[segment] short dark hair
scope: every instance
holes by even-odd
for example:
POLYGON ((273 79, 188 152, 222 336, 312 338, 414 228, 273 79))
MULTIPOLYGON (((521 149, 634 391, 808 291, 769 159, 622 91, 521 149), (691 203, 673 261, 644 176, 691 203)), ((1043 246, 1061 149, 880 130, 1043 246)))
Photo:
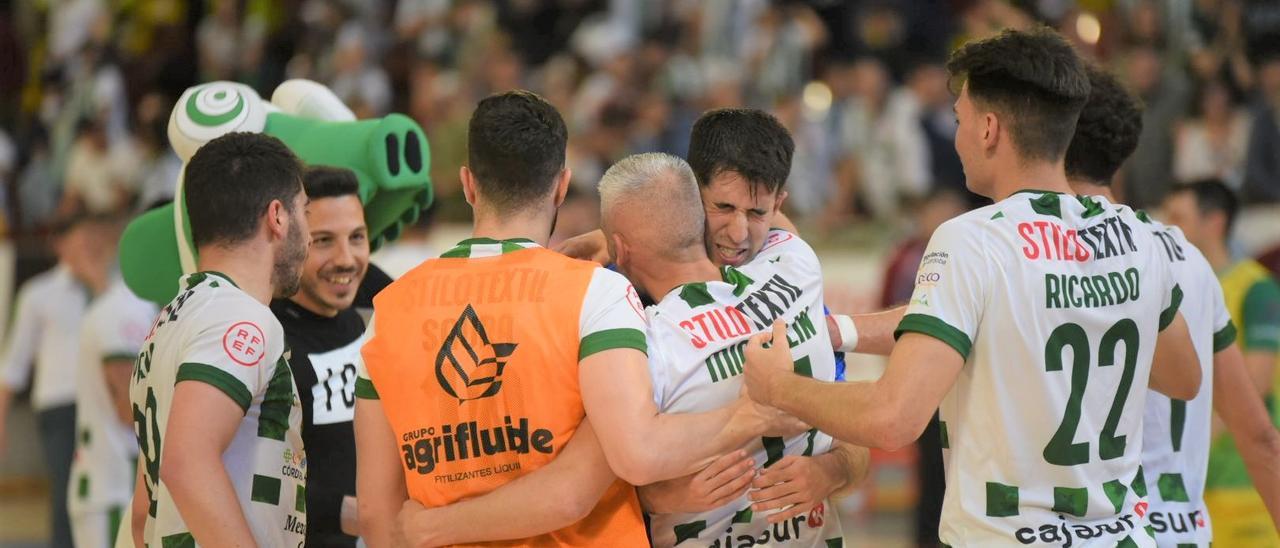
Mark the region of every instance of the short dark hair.
POLYGON ((1226 218, 1225 236, 1231 234, 1239 207, 1239 202, 1234 192, 1219 179, 1213 178, 1207 178, 1175 186, 1170 192, 1170 196, 1185 192, 1190 193, 1194 197, 1197 209, 1202 216, 1215 212, 1222 212, 1226 218))
POLYGON ((524 208, 553 191, 557 175, 564 169, 567 134, 565 123, 555 107, 538 95, 525 90, 515 90, 489 96, 479 103, 470 120, 468 139, 468 164, 486 198, 503 211, 516 211, 524 208))
POLYGON ((338 197, 353 195, 358 197, 359 189, 359 181, 354 171, 346 168, 326 166, 309 166, 303 174, 303 187, 309 199, 316 199, 338 197))
POLYGON ((1082 61, 1072 46, 1051 28, 1041 26, 1028 31, 1007 29, 994 37, 967 43, 952 54, 946 65, 955 89, 957 83, 967 83, 969 97, 976 104, 1008 117, 1006 121, 1014 145, 1025 160, 1057 161, 1062 158, 1071 140, 1079 113, 1089 96, 1089 81, 1082 61))
POLYGON ((794 142, 790 134, 775 117, 759 109, 726 108, 708 111, 698 118, 692 129, 688 155, 688 161, 700 186, 708 186, 714 176, 724 172, 735 172, 752 184, 762 186, 770 193, 776 192, 783 187, 789 175, 794 151, 794 142))
POLYGON ((273 200, 280 200, 292 214, 294 197, 302 191, 302 163, 282 142, 271 136, 259 133, 235 132, 218 137, 201 146, 187 163, 184 174, 183 191, 195 247, 211 244, 235 244, 251 238, 258 227, 258 220, 273 200))
POLYGON ((1110 186, 1113 177, 1125 161, 1136 149, 1143 125, 1142 108, 1137 98, 1127 90, 1112 73, 1095 64, 1088 64, 1087 69, 1091 89, 1089 98, 1080 113, 1074 135, 1065 155, 1065 171, 1068 176, 1075 179, 1083 179, 1102 186, 1110 186))

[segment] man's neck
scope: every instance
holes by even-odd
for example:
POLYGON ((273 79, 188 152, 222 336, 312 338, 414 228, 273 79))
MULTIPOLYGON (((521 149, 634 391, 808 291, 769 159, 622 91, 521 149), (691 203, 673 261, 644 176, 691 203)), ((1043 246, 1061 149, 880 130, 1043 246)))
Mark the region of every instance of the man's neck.
POLYGON ((1062 163, 1034 162, 1027 163, 1013 162, 1014 165, 998 170, 999 175, 993 187, 993 201, 999 202, 1017 192, 1025 190, 1032 190, 1058 192, 1066 194, 1074 194, 1065 174, 1062 163))
POLYGON ((295 295, 289 298, 293 303, 307 311, 318 316, 326 318, 332 318, 337 316, 340 310, 316 303, 311 299, 304 296, 305 292, 300 289, 295 295))
POLYGON ((1215 272, 1221 274, 1233 265, 1231 254, 1224 242, 1214 242, 1200 248, 1200 250, 1215 272))
POLYGON ((236 286, 264 305, 269 305, 274 293, 271 281, 274 266, 273 261, 263 261, 262 257, 271 257, 270 251, 265 244, 250 244, 232 249, 219 246, 206 246, 199 249, 198 271, 213 271, 229 276, 236 286))
POLYGON ((1069 184, 1074 194, 1083 195, 1100 196, 1114 204, 1118 204, 1110 186, 1101 184, 1095 181, 1081 178, 1069 178, 1069 184))
POLYGON ((473 210, 475 217, 473 228, 473 236, 479 238, 488 238, 496 240, 506 240, 520 238, 527 238, 544 247, 548 245, 553 224, 554 214, 525 214, 503 215, 484 212, 477 208, 473 210))
POLYGON ((679 286, 692 283, 712 281, 719 281, 721 277, 719 269, 708 259, 704 257, 699 260, 687 262, 659 261, 644 261, 645 266, 640 269, 637 277, 645 280, 642 285, 655 301, 659 301, 666 295, 679 286))

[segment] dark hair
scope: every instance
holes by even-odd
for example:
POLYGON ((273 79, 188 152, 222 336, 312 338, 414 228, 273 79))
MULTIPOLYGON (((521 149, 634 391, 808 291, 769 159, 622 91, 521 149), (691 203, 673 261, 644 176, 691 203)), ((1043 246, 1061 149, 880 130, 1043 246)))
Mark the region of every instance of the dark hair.
POLYGON ((315 199, 348 196, 358 196, 359 190, 359 181, 354 171, 346 168, 326 166, 309 166, 303 174, 303 187, 309 199, 315 199))
POLYGON ((1072 46, 1057 33, 1046 27, 1039 27, 1030 31, 1006 30, 993 37, 968 43, 953 53, 946 65, 956 91, 958 83, 967 83, 969 97, 975 104, 1005 116, 1012 140, 1022 158, 1030 160, 1056 161, 1062 158, 1071 140, 1079 113, 1089 96, 1089 83, 1083 63, 1072 46))
POLYGON ((550 193, 565 163, 567 132, 565 124, 555 107, 539 96, 529 91, 515 90, 489 96, 481 101, 470 119, 468 139, 468 164, 486 198, 503 211, 515 211, 526 207, 550 193))
POLYGON ((280 200, 291 213, 295 196, 302 191, 302 163, 279 139, 260 133, 235 132, 218 137, 201 146, 186 165, 183 186, 184 196, 194 244, 198 247, 210 244, 236 244, 252 237, 258 226, 259 219, 273 200, 280 200))
POLYGON ((771 193, 781 190, 789 176, 794 148, 794 143, 790 134, 772 115, 758 109, 727 108, 708 111, 700 116, 692 128, 688 156, 688 161, 700 186, 708 186, 714 176, 727 171, 736 172, 754 186, 761 185, 771 193))
POLYGON ((1142 108, 1135 96, 1128 91, 1112 73, 1094 64, 1088 64, 1087 69, 1091 89, 1089 98, 1079 116, 1074 135, 1065 155, 1065 171, 1070 178, 1080 178, 1102 186, 1109 186, 1113 177, 1125 161, 1136 149, 1143 125, 1142 108))
POLYGON ((1231 234, 1239 207, 1239 202, 1234 192, 1220 180, 1215 178, 1207 178, 1176 186, 1170 191, 1170 196, 1185 192, 1191 193, 1195 200, 1197 209, 1202 216, 1215 212, 1222 212, 1226 218, 1225 232, 1224 237, 1231 234))

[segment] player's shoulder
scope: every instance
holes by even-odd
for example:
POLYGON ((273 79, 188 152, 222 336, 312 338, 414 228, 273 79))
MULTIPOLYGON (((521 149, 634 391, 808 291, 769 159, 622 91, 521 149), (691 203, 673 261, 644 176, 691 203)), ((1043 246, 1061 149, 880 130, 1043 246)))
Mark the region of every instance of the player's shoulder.
POLYGON ((797 234, 781 228, 772 228, 767 234, 765 240, 757 254, 743 267, 748 269, 751 265, 778 259, 777 257, 784 256, 815 265, 820 263, 816 252, 809 243, 797 234))
POLYGON ((260 302, 238 287, 232 279, 223 274, 211 272, 199 272, 184 278, 183 285, 184 289, 167 308, 178 315, 179 319, 190 321, 193 328, 201 331, 205 328, 243 323, 250 324, 268 335, 283 336, 283 328, 268 306, 260 302))

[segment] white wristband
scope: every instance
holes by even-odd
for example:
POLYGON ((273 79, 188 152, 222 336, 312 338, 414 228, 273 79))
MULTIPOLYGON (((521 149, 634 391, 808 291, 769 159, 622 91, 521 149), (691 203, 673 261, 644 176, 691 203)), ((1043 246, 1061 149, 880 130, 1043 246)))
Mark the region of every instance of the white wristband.
POLYGON ((841 340, 841 345, 837 350, 843 352, 851 352, 855 351, 858 341, 858 334, 856 326, 851 316, 838 314, 831 315, 835 321, 841 340))

